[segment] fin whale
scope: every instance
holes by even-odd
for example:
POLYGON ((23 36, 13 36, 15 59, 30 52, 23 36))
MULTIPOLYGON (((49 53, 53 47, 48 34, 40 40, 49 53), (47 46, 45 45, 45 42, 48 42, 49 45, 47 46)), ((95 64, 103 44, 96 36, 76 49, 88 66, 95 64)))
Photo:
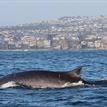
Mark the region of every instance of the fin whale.
POLYGON ((3 88, 17 87, 38 88, 61 88, 77 86, 86 85, 107 85, 107 80, 93 81, 86 81, 82 79, 81 79, 80 75, 82 67, 78 67, 70 71, 64 72, 58 72, 43 70, 26 71, 17 73, 9 74, 5 76, 2 76, 0 79, 0 89, 3 88))
POLYGON ((3 88, 14 87, 19 86, 23 86, 31 88, 61 88, 75 86, 79 85, 83 85, 84 83, 83 84, 81 77, 80 79, 80 75, 81 67, 78 67, 70 71, 66 72, 56 72, 52 71, 40 70, 29 71, 21 72, 13 74, 10 74, 1 78, 0 79, 0 87, 3 88))

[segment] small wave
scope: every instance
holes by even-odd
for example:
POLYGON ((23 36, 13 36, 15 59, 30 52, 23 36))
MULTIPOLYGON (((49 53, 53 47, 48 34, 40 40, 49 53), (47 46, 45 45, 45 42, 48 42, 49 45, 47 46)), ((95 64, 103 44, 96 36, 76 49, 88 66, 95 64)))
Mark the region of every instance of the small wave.
POLYGON ((106 82, 107 78, 107 77, 105 77, 102 79, 100 80, 105 80, 106 82))

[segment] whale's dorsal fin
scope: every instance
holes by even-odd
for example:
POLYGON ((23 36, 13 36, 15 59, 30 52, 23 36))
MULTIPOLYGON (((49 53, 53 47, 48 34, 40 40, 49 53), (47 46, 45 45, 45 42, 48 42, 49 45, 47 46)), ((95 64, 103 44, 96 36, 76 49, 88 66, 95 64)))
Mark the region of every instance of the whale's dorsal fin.
POLYGON ((76 68, 71 71, 67 72, 67 75, 71 76, 80 77, 80 74, 82 67, 78 67, 76 68))

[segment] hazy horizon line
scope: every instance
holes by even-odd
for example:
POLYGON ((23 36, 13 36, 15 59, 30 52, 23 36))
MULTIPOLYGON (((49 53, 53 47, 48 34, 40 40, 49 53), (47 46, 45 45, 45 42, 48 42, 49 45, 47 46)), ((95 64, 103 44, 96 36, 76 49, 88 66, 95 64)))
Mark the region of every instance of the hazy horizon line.
POLYGON ((6 27, 19 26, 26 24, 29 24, 39 22, 46 21, 57 20, 64 17, 97 17, 102 16, 106 17, 107 15, 100 14, 102 15, 70 15, 58 17, 54 18, 52 18, 44 19, 46 18, 42 19, 36 19, 32 21, 22 22, 24 23, 15 24, 9 25, 11 24, 5 25, 0 25, 0 27, 6 27))

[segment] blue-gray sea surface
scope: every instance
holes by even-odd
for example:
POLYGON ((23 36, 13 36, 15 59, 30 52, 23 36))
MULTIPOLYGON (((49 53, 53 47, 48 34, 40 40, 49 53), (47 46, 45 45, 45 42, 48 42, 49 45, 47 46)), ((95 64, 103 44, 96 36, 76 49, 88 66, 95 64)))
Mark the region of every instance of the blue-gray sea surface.
MULTIPOLYGON (((84 79, 89 80, 98 80, 102 79, 107 78, 107 51, 89 50, 87 51, 31 51, 27 52, 19 51, 1 51, 0 54, 0 75, 6 75, 12 73, 19 72, 27 70, 42 69, 56 71, 63 71, 65 72, 73 69, 77 67, 78 66, 83 66, 81 73, 81 77, 84 79)), ((19 88, 19 89, 16 88, 0 89, 0 107, 106 107, 107 105, 107 86, 92 86, 88 87, 79 87, 60 89, 23 89, 19 88)))

